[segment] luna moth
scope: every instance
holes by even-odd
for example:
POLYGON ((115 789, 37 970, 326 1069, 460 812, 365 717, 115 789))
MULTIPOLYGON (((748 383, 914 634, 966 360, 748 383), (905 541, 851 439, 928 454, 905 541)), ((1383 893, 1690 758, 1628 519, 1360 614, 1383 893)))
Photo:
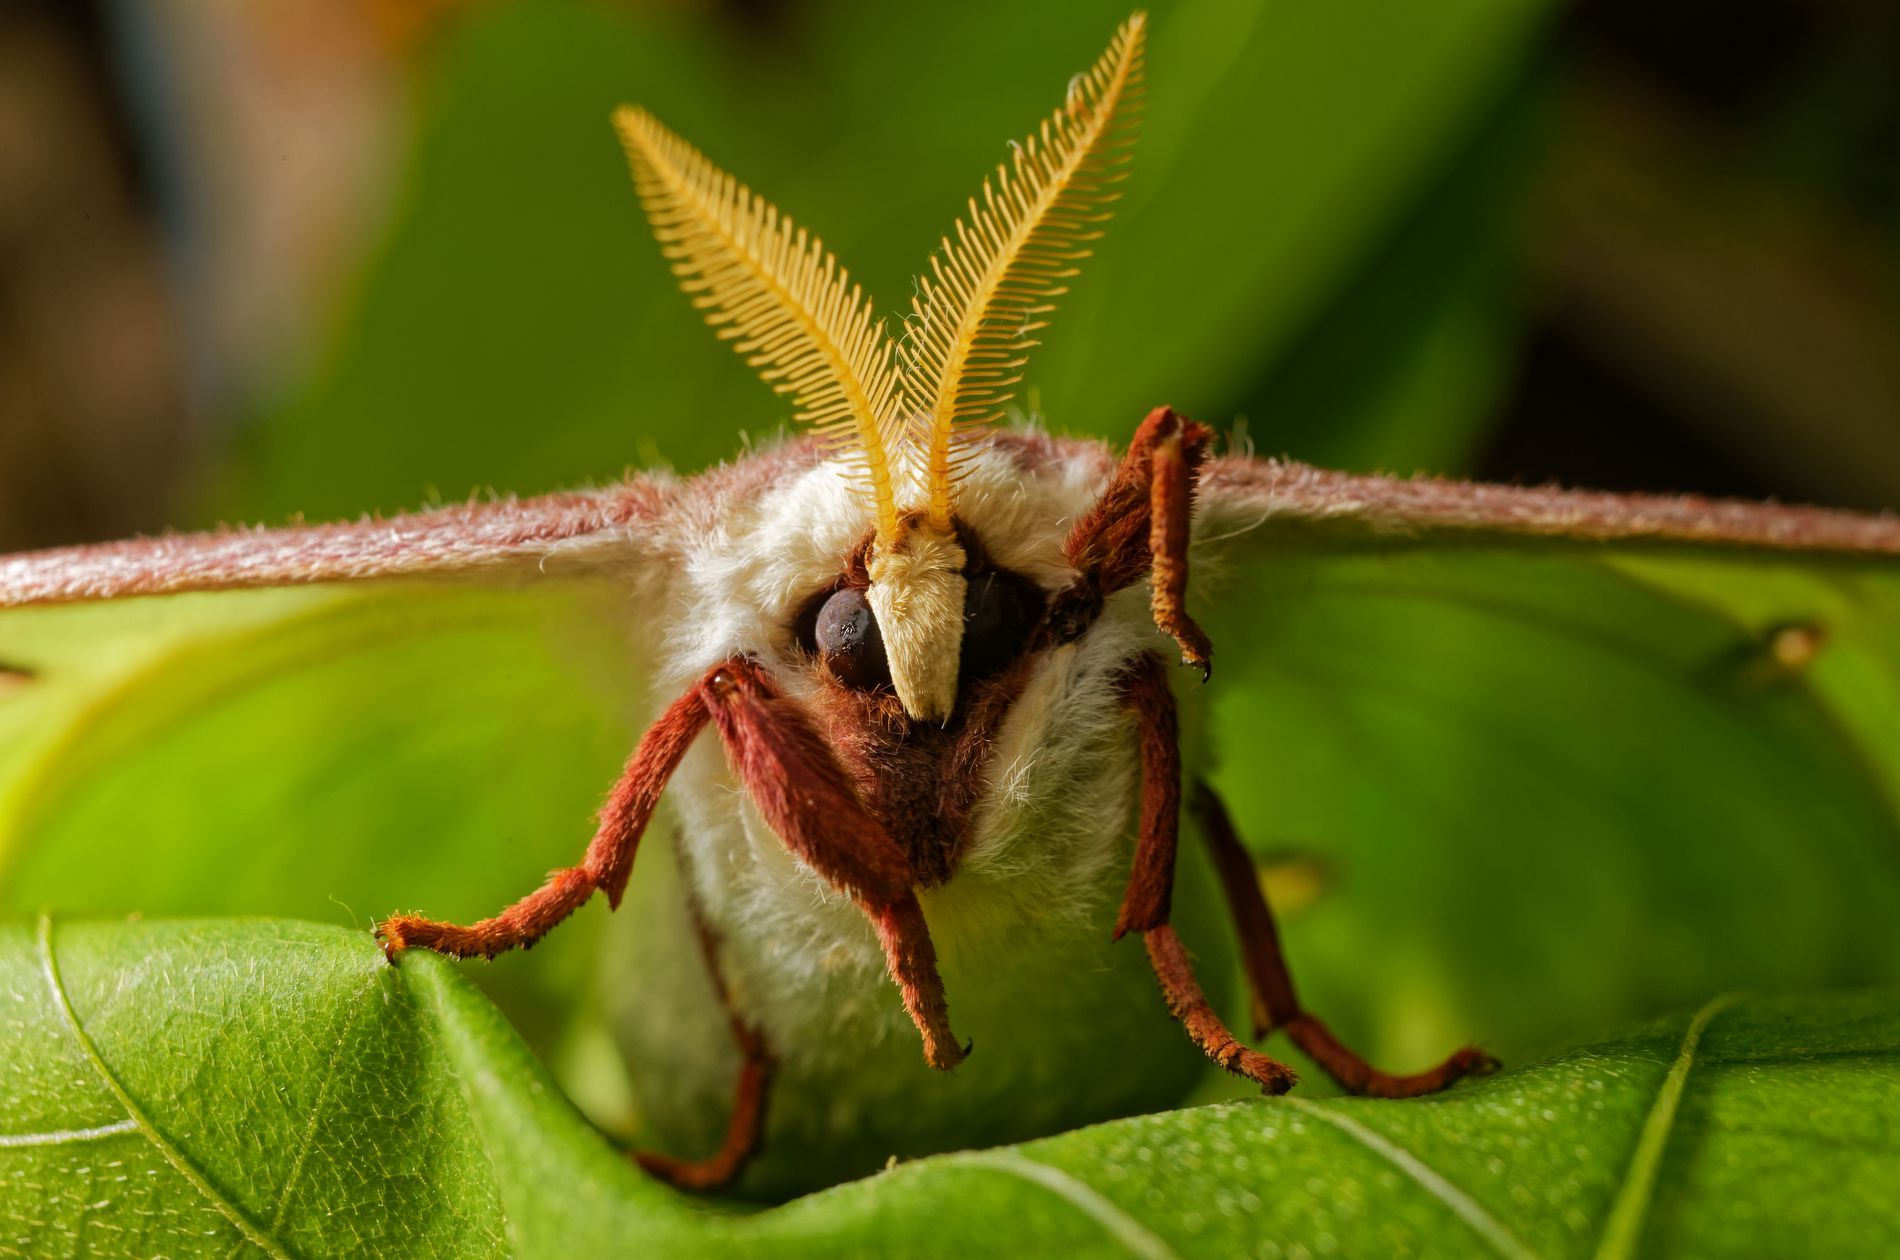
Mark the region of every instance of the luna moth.
MULTIPOLYGON (((878 1073, 866 1050, 903 1040, 932 1068, 955 1074, 987 1060, 994 1107, 1048 1086, 1029 1066, 1062 1062, 1082 1076, 1116 1055, 1086 1013, 1149 1003, 1156 1021, 1171 1014, 1205 1056, 1270 1093, 1292 1087, 1294 1071, 1245 1042, 1224 1021, 1175 922, 1174 873, 1184 804, 1209 848, 1253 996, 1256 1037, 1281 1030, 1348 1091, 1396 1098, 1434 1092, 1494 1064, 1472 1046, 1409 1076, 1378 1072, 1299 1001, 1251 861, 1217 797, 1184 777, 1181 724, 1197 680, 1218 688, 1190 577, 1208 564, 1240 569, 1282 529, 1321 525, 1345 534, 1610 540, 1869 555, 1900 554, 1894 522, 1807 509, 1355 476, 1216 451, 1214 431, 1161 406, 1134 428, 1127 450, 1002 425, 1034 339, 1107 218, 1129 153, 1142 84, 1144 21, 1137 15, 971 202, 920 280, 905 338, 895 340, 823 244, 637 107, 615 116, 641 202, 688 296, 772 388, 790 397, 809 433, 690 479, 646 475, 603 489, 355 523, 129 541, 0 560, 0 603, 15 606, 255 587, 474 575, 599 574, 625 589, 662 703, 610 793, 584 857, 493 917, 467 926, 398 914, 379 929, 392 962, 412 948, 488 958, 533 943, 599 894, 618 906, 655 810, 671 806, 686 923, 741 1056, 721 1145, 697 1157, 642 1152, 643 1165, 684 1187, 717 1187, 742 1175, 768 1129, 774 1101, 859 1060, 869 1067, 803 1136, 815 1167, 865 1135, 925 1133, 935 1146, 995 1136, 996 1120, 878 1073), (958 1035, 961 1004, 1055 1004, 1065 1017, 1039 1023, 1034 1053, 958 1035), (952 952, 1004 977, 984 993, 961 994, 939 961, 952 952), (1119 961, 1139 947, 1149 974, 1119 961), (1178 686, 1167 658, 1192 668, 1178 686)), ((1136 1075, 1025 1110, 1022 1130, 1045 1129, 1157 1105, 1156 1085, 1136 1075)), ((684 1017, 656 1000, 642 1017, 661 1029, 684 1017)))

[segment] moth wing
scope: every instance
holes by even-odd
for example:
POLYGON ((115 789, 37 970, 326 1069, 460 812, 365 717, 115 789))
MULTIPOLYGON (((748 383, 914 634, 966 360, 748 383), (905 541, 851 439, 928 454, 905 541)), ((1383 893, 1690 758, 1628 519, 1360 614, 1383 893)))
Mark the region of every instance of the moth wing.
POLYGON ((1215 643, 1213 682, 1182 688, 1208 707, 1213 780, 1258 856, 1306 990, 1334 1005, 1346 1040, 1432 1051, 1471 1035, 1508 1060, 1574 1033, 1585 1010, 1616 1018, 1750 985, 1801 988, 1900 980, 1900 960, 1889 950, 1872 976, 1867 941, 1886 939, 1900 907, 1900 868, 1892 860, 1900 793, 1900 521, 1811 509, 1340 475, 1282 462, 1225 457, 1206 468, 1197 518, 1191 607, 1215 643), (1390 966, 1367 969, 1363 942, 1381 942, 1390 966))
POLYGON ((1670 496, 1519 487, 1441 479, 1359 475, 1326 470, 1291 461, 1229 455, 1209 462, 1200 482, 1201 535, 1245 532, 1264 527, 1270 536, 1281 526, 1315 529, 1337 538, 1369 534, 1412 546, 1435 542, 1516 539, 1521 546, 1535 539, 1554 543, 1599 542, 1703 544, 1713 547, 1900 557, 1900 519, 1817 508, 1711 499, 1692 495, 1670 496))
MULTIPOLYGON (((256 915, 362 927, 391 912, 415 909, 466 922, 489 914, 583 852, 600 802, 648 719, 656 620, 678 544, 712 527, 727 496, 753 493, 811 455, 792 443, 687 481, 647 477, 599 491, 451 507, 380 520, 164 537, 0 558, 0 662, 0 914, 256 915)), ((551 1036, 603 914, 582 915, 496 995, 525 1026, 551 1036)))
POLYGON ((645 544, 681 498, 681 486, 669 480, 635 479, 609 489, 454 506, 392 517, 271 529, 230 528, 214 532, 154 537, 0 557, 0 607, 63 603, 135 596, 535 569, 551 565, 566 573, 637 564, 653 550, 645 544))

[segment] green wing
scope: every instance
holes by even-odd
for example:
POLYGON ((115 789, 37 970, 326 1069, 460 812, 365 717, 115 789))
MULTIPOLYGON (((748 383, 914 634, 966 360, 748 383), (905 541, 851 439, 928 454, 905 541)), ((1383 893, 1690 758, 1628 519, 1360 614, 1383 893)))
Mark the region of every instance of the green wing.
POLYGON ((1405 1067, 1472 1036, 1511 1059, 1632 1015, 1696 1004, 1718 989, 1816 987, 1900 980, 1900 614, 1900 521, 1803 510, 1362 478, 1236 457, 1211 466, 1202 502, 1197 610, 1217 646, 1211 706, 1214 780, 1287 900, 1283 929, 1307 1000, 1373 1056, 1405 1067))

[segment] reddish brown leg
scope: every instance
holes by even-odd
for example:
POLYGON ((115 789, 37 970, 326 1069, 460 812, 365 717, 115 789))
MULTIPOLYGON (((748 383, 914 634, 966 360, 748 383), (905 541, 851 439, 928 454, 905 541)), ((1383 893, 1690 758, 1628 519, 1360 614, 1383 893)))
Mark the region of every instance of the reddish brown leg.
POLYGON ((923 1038, 925 1058, 934 1068, 951 1069, 969 1053, 953 1036, 931 937, 912 887, 909 863, 898 843, 863 807, 843 769, 797 703, 782 696, 766 672, 744 661, 732 664, 713 684, 712 716, 726 748, 728 760, 746 784, 762 816, 786 845, 832 884, 851 893, 876 928, 893 981, 899 986, 906 1009, 923 1038))
POLYGON ((1156 625, 1176 641, 1184 664, 1200 668, 1204 682, 1211 676, 1212 644, 1205 633, 1187 612, 1185 604, 1193 485, 1208 443, 1208 431, 1165 412, 1156 429, 1151 457, 1151 613, 1156 625))
POLYGON ((1397 1099, 1435 1092, 1466 1076, 1486 1074, 1498 1066, 1494 1059, 1473 1047, 1462 1048, 1433 1069, 1411 1075, 1393 1075, 1376 1070, 1338 1040, 1322 1022, 1301 1008, 1281 949, 1276 927, 1252 860, 1242 844, 1222 803, 1206 783, 1196 782, 1191 806, 1212 852, 1242 947, 1244 965, 1253 993, 1257 1037, 1278 1028, 1349 1093, 1397 1099))
POLYGON ((1169 1009, 1199 1047, 1222 1068, 1257 1082, 1267 1094, 1283 1093, 1296 1082, 1296 1074, 1285 1065, 1238 1042, 1213 1010, 1195 976, 1190 958, 1168 921, 1177 842, 1180 794, 1180 768, 1175 710, 1161 660, 1152 654, 1139 658, 1123 682, 1123 700, 1139 721, 1142 774, 1140 827, 1133 869, 1116 928, 1116 938, 1130 930, 1142 931, 1152 966, 1169 1009))
POLYGON ((1118 940, 1129 931, 1146 932, 1168 924, 1178 842, 1181 773, 1176 710, 1161 659, 1151 653, 1139 656, 1121 682, 1122 705, 1137 715, 1141 773, 1138 842, 1130 877, 1112 939, 1118 940))
POLYGON ((707 1158, 689 1160, 649 1151, 633 1152, 632 1157, 642 1169, 682 1189, 706 1191, 719 1188, 733 1181, 758 1148, 772 1078, 772 1063, 760 1036, 734 1021, 734 1032, 744 1057, 735 1086, 733 1108, 725 1136, 719 1149, 707 1158))
POLYGON ((1156 625, 1176 640, 1184 663, 1201 669, 1204 679, 1211 671, 1212 644, 1184 608, 1190 519, 1195 484, 1212 439, 1212 431, 1163 407, 1151 412, 1138 429, 1112 481, 1065 541, 1065 555, 1082 575, 1074 587, 1060 595, 1051 611, 1051 628, 1057 642, 1076 637, 1098 613, 1104 597, 1146 578, 1152 583, 1151 608, 1156 625))
POLYGON ((605 889, 611 907, 619 905, 639 841, 669 777, 708 718, 702 684, 672 704, 641 739, 602 810, 598 829, 580 866, 553 871, 543 886, 493 917, 469 926, 458 926, 411 915, 391 916, 376 929, 391 959, 407 948, 425 948, 457 957, 493 957, 512 948, 528 948, 587 901, 596 890, 605 889))
POLYGON ((1183 1025, 1192 1040, 1215 1062, 1230 1072, 1256 1082, 1266 1094, 1283 1094, 1297 1082, 1297 1075, 1290 1067, 1239 1042, 1211 1008, 1193 971, 1190 957, 1171 926, 1165 925, 1144 932, 1144 942, 1170 1013, 1183 1025))
POLYGON ((728 1018, 733 1036, 743 1059, 736 1079, 732 1110, 725 1136, 719 1149, 706 1158, 687 1160, 655 1152, 632 1152, 632 1156, 643 1169, 685 1190, 713 1190, 732 1181, 759 1147, 774 1065, 762 1034, 743 1020, 732 1005, 730 991, 718 961, 715 938, 695 905, 692 914, 706 964, 728 1018))
MULTIPOLYGON (((1176 640, 1184 662, 1211 673, 1212 644, 1184 608, 1193 491, 1212 436, 1211 431, 1163 407, 1144 419, 1112 481, 1065 542, 1065 554, 1081 576, 1052 602, 1045 632, 1053 643, 1073 641, 1099 614, 1105 597, 1148 576, 1152 589, 1151 609, 1156 625, 1176 640)), ((1283 1092, 1296 1079, 1290 1069, 1239 1044, 1206 1002, 1185 950, 1168 924, 1177 842, 1180 772, 1175 710, 1158 659, 1148 655, 1136 663, 1124 682, 1124 701, 1139 717, 1142 770, 1141 825, 1133 868, 1114 935, 1143 931, 1150 957, 1171 1011, 1210 1057, 1272 1093, 1283 1092)), ((1349 1092, 1398 1098, 1435 1091, 1466 1075, 1494 1070, 1496 1063, 1474 1047, 1459 1051, 1434 1070, 1398 1077, 1372 1069, 1299 1006, 1253 866, 1213 794, 1197 784, 1196 806, 1217 862, 1241 942, 1254 998, 1257 1037, 1279 1027, 1349 1092)))
POLYGON ((409 947, 423 947, 460 957, 487 956, 532 944, 602 888, 617 906, 630 871, 635 849, 662 789, 696 734, 711 720, 718 731, 729 762, 767 823, 789 848, 834 886, 850 893, 876 929, 894 982, 923 1038, 925 1057, 935 1068, 953 1068, 968 1052, 952 1035, 932 941, 912 888, 909 864, 899 844, 866 812, 838 761, 796 703, 782 696, 768 673, 751 660, 737 658, 713 669, 645 734, 602 813, 600 828, 581 866, 553 872, 543 887, 492 918, 465 928, 412 916, 393 916, 377 929, 391 958, 409 947))

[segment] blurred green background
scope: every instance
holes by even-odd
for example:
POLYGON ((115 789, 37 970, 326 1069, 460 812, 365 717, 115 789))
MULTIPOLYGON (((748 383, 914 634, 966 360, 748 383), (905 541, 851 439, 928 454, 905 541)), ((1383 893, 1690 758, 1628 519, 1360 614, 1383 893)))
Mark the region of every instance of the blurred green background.
MULTIPOLYGON (((782 429, 787 409, 700 326, 650 242, 606 118, 616 102, 638 100, 823 237, 893 316, 960 203, 1105 45, 1122 5, 508 2, 44 3, 0 9, 0 550, 240 519, 322 518, 613 479, 630 467, 702 468, 782 429)), ((1152 5, 1148 111, 1126 200, 1031 364, 1022 401, 1053 429, 1125 438, 1148 408, 1166 401, 1253 447, 1341 467, 1776 497, 1874 509, 1900 504, 1900 12, 1869 2, 1202 1, 1152 5)), ((1216 631, 1230 665, 1213 718, 1220 776, 1266 866, 1315 1005, 1376 1053, 1413 1066, 1473 1035, 1512 1057, 1735 984, 1802 987, 1900 978, 1900 674, 1892 577, 1638 557, 1330 554, 1321 546, 1251 570, 1216 631), (1777 627, 1812 625, 1829 644, 1811 680, 1759 669, 1777 627)), ((295 915, 358 924, 399 907, 475 917, 572 854, 644 711, 616 611, 575 593, 391 592, 187 597, 126 615, 51 609, 0 623, 0 890, 8 907, 295 915)), ((566 1020, 603 929, 595 913, 482 978, 599 1117, 624 1112, 603 1038, 566 1020)))
MULTIPOLYGON (((270 6, 98 3, 9 5, 0 30, 0 547, 55 544, 183 523, 396 510, 489 488, 525 494, 662 462, 691 471, 781 427, 787 411, 708 337, 669 282, 630 191, 606 117, 615 102, 639 100, 824 237, 894 316, 907 307, 910 279, 982 175, 1048 110, 1125 14, 1123 4, 905 6, 732 0, 728 3, 289 3, 270 6)), ((1877 508, 1900 500, 1900 356, 1896 351, 1900 14, 1880 3, 1461 0, 1433 5, 1203 0, 1154 8, 1149 112, 1125 203, 1033 363, 1023 399, 1054 428, 1120 437, 1160 401, 1246 434, 1257 448, 1340 466, 1755 494, 1877 508)))

